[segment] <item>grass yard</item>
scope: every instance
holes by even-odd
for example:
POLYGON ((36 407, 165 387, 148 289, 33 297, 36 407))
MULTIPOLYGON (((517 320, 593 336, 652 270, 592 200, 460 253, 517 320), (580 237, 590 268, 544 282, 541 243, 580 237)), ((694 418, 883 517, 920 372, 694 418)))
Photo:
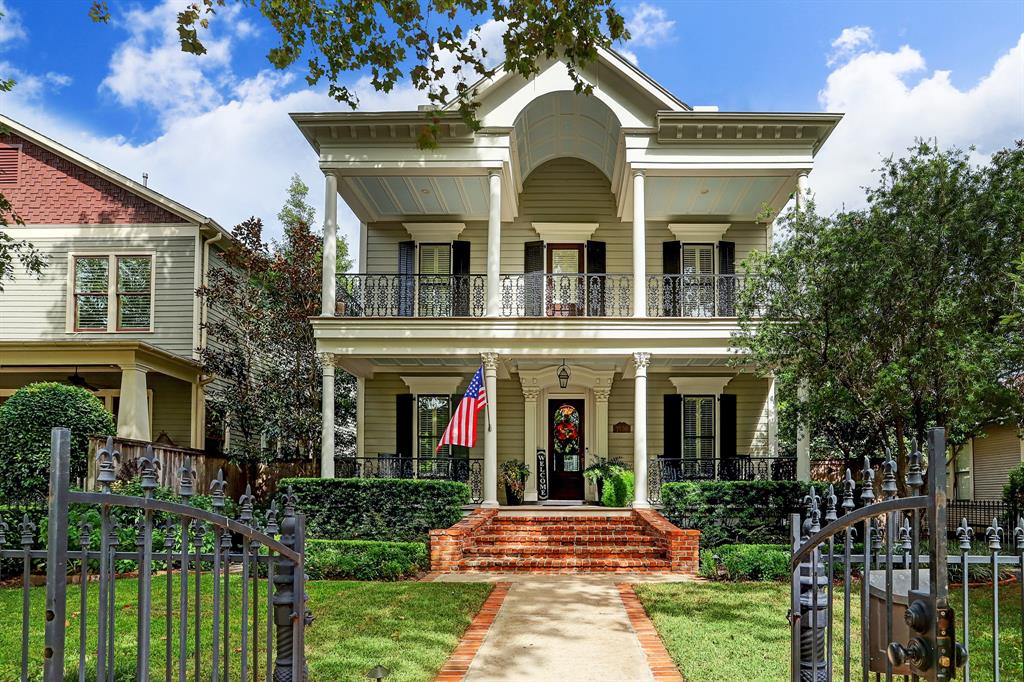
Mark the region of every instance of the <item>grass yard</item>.
MULTIPOLYGON (((379 663, 393 670, 387 682, 425 682, 433 679, 490 592, 492 585, 446 583, 315 581, 308 583, 309 605, 316 619, 307 630, 307 658, 311 682, 364 681, 368 670, 379 663)), ((134 680, 136 641, 136 579, 117 580, 116 680, 134 680)), ((20 678, 21 624, 21 589, 4 587, 0 591, 0 613, 4 613, 0 635, 0 681, 20 678)), ((154 578, 151 679, 164 680, 165 625, 164 616, 165 580, 154 578)), ((31 589, 30 679, 41 679, 41 653, 43 642, 44 587, 31 589)), ((68 586, 68 680, 77 679, 77 647, 79 627, 79 587, 68 586)), ((201 630, 204 679, 209 679, 211 640, 211 582, 207 575, 200 590, 204 605, 201 630)), ((229 674, 236 681, 239 670, 239 580, 233 579, 231 608, 233 657, 229 674)), ((90 586, 91 605, 87 613, 86 628, 91 638, 87 656, 88 670, 95 671, 97 626, 95 616, 96 584, 90 586)), ((265 662, 265 592, 260 592, 259 639, 261 680, 265 662)), ((187 680, 194 678, 193 633, 189 632, 187 680)), ((177 625, 177 586, 175 582, 172 613, 173 624, 177 625)), ((177 653, 177 627, 172 635, 173 651, 177 653)), ((171 663, 175 680, 178 665, 171 663)))
MULTIPOLYGON (((781 583, 671 583, 636 585, 635 591, 687 682, 774 682, 788 678, 790 644, 787 617, 790 596, 789 585, 781 583)), ((971 678, 977 682, 992 681, 992 589, 971 589, 970 644, 977 647, 972 656, 971 678)), ((1021 653, 1020 586, 1014 585, 1000 588, 1001 677, 1005 680, 1023 680, 1021 653)), ((853 678, 860 679, 860 632, 855 621, 853 632, 854 661, 851 672, 853 678)), ((842 598, 839 592, 836 613, 836 643, 842 643, 842 598)), ((951 590, 951 601, 957 609, 958 622, 962 593, 958 590, 951 590)), ((836 654, 835 679, 842 679, 842 658, 836 654)), ((859 600, 854 596, 852 609, 859 622, 859 600)))

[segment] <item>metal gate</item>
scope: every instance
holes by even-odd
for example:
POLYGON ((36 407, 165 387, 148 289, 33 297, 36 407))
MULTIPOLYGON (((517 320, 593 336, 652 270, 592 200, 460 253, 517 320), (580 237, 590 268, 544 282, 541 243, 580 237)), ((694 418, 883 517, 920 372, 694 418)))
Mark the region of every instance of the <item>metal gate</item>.
POLYGON ((111 439, 97 452, 99 493, 70 490, 70 431, 63 429, 52 430, 50 485, 45 550, 35 548, 38 526, 27 514, 18 523, 21 548, 5 548, 9 525, 0 519, 0 557, 19 560, 22 564, 21 679, 60 682, 70 679, 112 682, 123 680, 267 680, 291 682, 306 681, 303 630, 310 620, 304 587, 304 516, 295 510, 295 497, 286 494, 279 522, 276 504, 263 515, 264 524, 258 526, 254 512, 254 499, 248 490, 239 500, 237 521, 224 514, 227 503, 222 475, 209 486, 210 511, 196 506, 195 473, 188 459, 177 473, 179 501, 156 497, 159 463, 150 449, 134 463, 143 496, 115 494, 110 486, 131 467, 120 459, 111 439), (46 567, 45 605, 41 612, 33 606, 32 567, 43 559, 46 567), (137 567, 136 585, 123 579, 125 567, 137 567), (45 630, 43 649, 31 645, 41 627, 45 630), (123 634, 125 626, 132 628, 128 652, 123 634), (118 601, 118 592, 131 587, 133 594, 118 601), (69 592, 69 582, 78 584, 78 589, 69 592), (69 529, 69 517, 78 519, 69 529))
POLYGON ((965 520, 957 534, 961 555, 956 561, 963 585, 962 611, 956 615, 948 594, 945 446, 944 429, 928 430, 926 494, 921 454, 915 446, 909 458, 906 485, 909 497, 897 497, 896 463, 890 458, 883 462, 880 499, 876 499, 874 472, 866 461, 859 492, 848 469, 838 498, 832 485, 824 493, 824 500, 813 488, 804 501, 806 515, 791 515, 791 679, 795 682, 885 679, 944 681, 956 679, 961 668, 963 679, 970 680, 967 641, 970 611, 969 565, 986 563, 991 566, 994 578, 991 589, 994 594, 993 636, 991 642, 993 657, 992 680, 1000 681, 999 628, 999 568, 1011 567, 1024 585, 1024 519, 1016 519, 1013 534, 1016 555, 1002 556, 1002 543, 1008 539, 998 517, 986 531, 987 556, 970 555, 973 533, 965 520), (859 607, 851 603, 859 595, 859 607))

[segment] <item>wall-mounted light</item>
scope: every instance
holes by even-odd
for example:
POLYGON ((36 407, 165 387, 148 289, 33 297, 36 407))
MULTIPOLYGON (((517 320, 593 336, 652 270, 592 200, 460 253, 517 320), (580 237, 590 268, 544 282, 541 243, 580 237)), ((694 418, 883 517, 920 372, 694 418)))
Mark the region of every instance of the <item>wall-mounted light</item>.
POLYGON ((560 387, 563 389, 567 388, 570 377, 570 372, 563 359, 562 365, 558 368, 557 375, 560 387))

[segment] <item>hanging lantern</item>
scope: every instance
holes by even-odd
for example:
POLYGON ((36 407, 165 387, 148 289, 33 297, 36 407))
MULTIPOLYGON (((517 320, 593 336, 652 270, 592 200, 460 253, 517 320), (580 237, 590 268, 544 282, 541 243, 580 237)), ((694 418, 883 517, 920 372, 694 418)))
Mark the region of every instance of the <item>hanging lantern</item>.
POLYGON ((563 359, 562 365, 558 368, 557 375, 560 387, 563 389, 567 388, 570 377, 570 372, 563 359))

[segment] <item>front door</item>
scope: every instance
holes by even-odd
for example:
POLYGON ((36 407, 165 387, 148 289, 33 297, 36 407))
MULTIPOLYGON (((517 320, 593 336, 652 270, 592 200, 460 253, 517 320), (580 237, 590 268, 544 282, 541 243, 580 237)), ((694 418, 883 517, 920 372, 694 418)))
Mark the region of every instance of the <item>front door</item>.
POLYGON ((551 491, 549 497, 553 499, 572 500, 584 500, 584 484, 583 471, 585 467, 584 422, 584 401, 580 399, 549 399, 548 404, 548 444, 551 455, 550 480, 551 491))

